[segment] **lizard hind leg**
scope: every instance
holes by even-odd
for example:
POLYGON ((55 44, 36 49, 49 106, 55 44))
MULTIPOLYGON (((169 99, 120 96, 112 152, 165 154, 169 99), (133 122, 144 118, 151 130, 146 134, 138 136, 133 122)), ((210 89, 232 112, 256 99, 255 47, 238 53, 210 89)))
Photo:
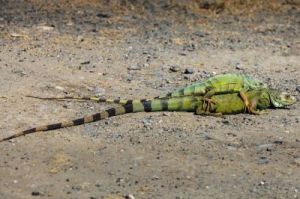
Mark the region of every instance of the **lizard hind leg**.
POLYGON ((200 106, 196 108, 195 113, 196 115, 209 116, 221 117, 224 115, 221 113, 210 112, 213 110, 211 108, 207 110, 206 107, 204 110, 202 106, 200 106))
POLYGON ((269 112, 265 110, 257 110, 257 99, 255 98, 253 99, 252 99, 249 105, 249 111, 250 109, 249 113, 251 113, 257 115, 267 114, 269 112))
POLYGON ((239 94, 242 99, 248 113, 258 115, 269 113, 268 112, 264 110, 260 111, 262 110, 257 110, 257 107, 258 99, 259 98, 255 97, 250 101, 249 100, 245 93, 245 91, 240 91, 239 94))
POLYGON ((208 88, 206 93, 203 98, 203 107, 202 107, 205 111, 210 110, 212 109, 212 105, 216 103, 210 98, 216 93, 215 90, 208 88))

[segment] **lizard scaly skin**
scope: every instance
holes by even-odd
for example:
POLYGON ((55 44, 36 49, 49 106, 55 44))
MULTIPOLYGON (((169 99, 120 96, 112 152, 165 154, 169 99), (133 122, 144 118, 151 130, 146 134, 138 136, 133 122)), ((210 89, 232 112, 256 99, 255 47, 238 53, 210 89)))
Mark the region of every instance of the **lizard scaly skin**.
MULTIPOLYGON (((212 100, 214 101, 213 105, 209 107, 205 106, 205 101, 203 96, 191 96, 177 97, 165 99, 141 100, 127 100, 126 104, 123 104, 117 107, 108 109, 95 114, 72 120, 31 128, 0 140, 0 142, 8 140, 36 132, 53 130, 68 127, 75 126, 98 121, 111 117, 130 113, 141 112, 170 111, 176 111, 195 112, 195 114, 202 115, 233 114, 246 112, 248 108, 237 92, 231 94, 221 94, 212 96, 212 100)), ((254 90, 245 93, 246 97, 250 100, 251 113, 261 113, 256 110, 258 109, 265 109, 271 107, 283 107, 295 103, 295 98, 289 95, 276 90, 264 89, 254 90)))

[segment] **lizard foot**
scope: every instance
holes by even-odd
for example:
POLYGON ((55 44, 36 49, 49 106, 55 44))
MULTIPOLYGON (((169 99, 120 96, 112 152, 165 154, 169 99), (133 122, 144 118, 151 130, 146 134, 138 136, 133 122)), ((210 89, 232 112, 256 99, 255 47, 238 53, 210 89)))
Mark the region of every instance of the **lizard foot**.
POLYGON ((211 98, 204 97, 203 102, 203 104, 202 109, 206 111, 206 112, 212 110, 212 104, 216 104, 215 103, 211 98))
POLYGON ((206 110, 204 110, 201 106, 197 108, 195 112, 196 115, 208 116, 221 117, 224 115, 221 113, 213 113, 206 110))

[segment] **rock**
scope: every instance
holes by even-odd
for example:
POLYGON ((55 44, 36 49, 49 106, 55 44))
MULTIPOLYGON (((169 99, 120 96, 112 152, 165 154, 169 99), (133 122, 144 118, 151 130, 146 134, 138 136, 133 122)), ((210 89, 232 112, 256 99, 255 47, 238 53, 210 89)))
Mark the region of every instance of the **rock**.
POLYGON ((296 92, 297 90, 300 94, 300 85, 297 85, 296 88, 296 92))
POLYGON ((84 37, 81 35, 79 35, 76 40, 77 43, 83 42, 84 41, 84 37))
POLYGON ((279 145, 283 144, 283 141, 281 140, 276 140, 272 143, 276 144, 280 144, 279 145))
POLYGON ((83 65, 90 64, 90 63, 89 59, 88 61, 81 62, 80 64, 83 65))
POLYGON ((55 86, 55 89, 63 91, 65 89, 63 87, 59 86, 55 86))
POLYGON ((129 70, 141 70, 141 66, 139 65, 132 65, 127 68, 129 70))
POLYGON ((214 139, 210 136, 209 135, 207 132, 204 132, 201 136, 206 140, 211 140, 214 139))
POLYGON ((269 163, 269 159, 268 161, 267 157, 260 157, 259 161, 258 159, 258 164, 268 164, 269 163))
POLYGON ((236 63, 235 65, 235 69, 240 70, 244 69, 242 68, 240 63, 236 63))
POLYGON ((36 191, 34 191, 30 194, 33 196, 39 196, 40 194, 40 192, 36 191))
POLYGON ((111 17, 107 14, 101 13, 97 13, 96 16, 100 18, 108 18, 111 17))
POLYGON ((172 72, 178 72, 180 69, 181 68, 177 65, 173 65, 169 67, 169 70, 172 72))
POLYGON ((274 145, 275 144, 269 143, 265 144, 262 144, 257 146, 258 149, 270 149, 268 150, 273 149, 274 145))
POLYGON ((231 123, 227 120, 222 120, 221 122, 226 125, 229 125, 231 123))
POLYGON ((190 44, 184 47, 185 50, 190 51, 190 52, 195 51, 196 47, 197 46, 193 43, 190 44))
POLYGON ((23 71, 19 70, 14 70, 11 72, 17 74, 22 77, 26 75, 27 75, 27 73, 23 71))
POLYGON ((43 31, 50 31, 54 30, 55 25, 54 27, 54 25, 49 26, 45 26, 41 25, 43 26, 37 26, 37 28, 43 31))
POLYGON ((125 195, 124 198, 127 199, 135 199, 135 197, 131 194, 127 194, 129 195, 125 195))
POLYGON ((204 32, 198 31, 193 34, 201 38, 202 38, 210 34, 204 32))
POLYGON ((192 68, 186 68, 184 72, 184 74, 193 74, 194 73, 194 69, 192 68))
POLYGON ((191 79, 190 75, 186 74, 185 73, 183 77, 185 78, 183 79, 190 80, 191 79))
POLYGON ((183 52, 179 52, 181 53, 177 53, 182 56, 186 56, 187 54, 183 52))

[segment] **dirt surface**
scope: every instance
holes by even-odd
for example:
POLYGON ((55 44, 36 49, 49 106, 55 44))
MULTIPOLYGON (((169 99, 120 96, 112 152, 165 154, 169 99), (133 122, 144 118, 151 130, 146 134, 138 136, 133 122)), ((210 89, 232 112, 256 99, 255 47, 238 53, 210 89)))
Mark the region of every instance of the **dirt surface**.
MULTIPOLYGON (((43 96, 72 96, 95 95, 113 98, 150 98, 214 75, 226 72, 248 73, 279 89, 288 91, 300 99, 300 86, 296 89, 300 82, 300 5, 299 1, 154 1, 75 1, 0 0, 0 130, 1 138, 31 127, 72 119, 97 112, 111 106, 89 102, 65 102, 43 101, 24 97, 29 94, 43 96)), ((170 198, 175 199, 198 198, 300 198, 300 104, 298 102, 289 109, 270 110, 268 115, 255 116, 246 114, 233 115, 222 118, 197 116, 191 113, 138 113, 115 117, 100 122, 43 133, 37 133, 0 144, 0 198, 102 198, 107 199, 136 198, 170 198)))

